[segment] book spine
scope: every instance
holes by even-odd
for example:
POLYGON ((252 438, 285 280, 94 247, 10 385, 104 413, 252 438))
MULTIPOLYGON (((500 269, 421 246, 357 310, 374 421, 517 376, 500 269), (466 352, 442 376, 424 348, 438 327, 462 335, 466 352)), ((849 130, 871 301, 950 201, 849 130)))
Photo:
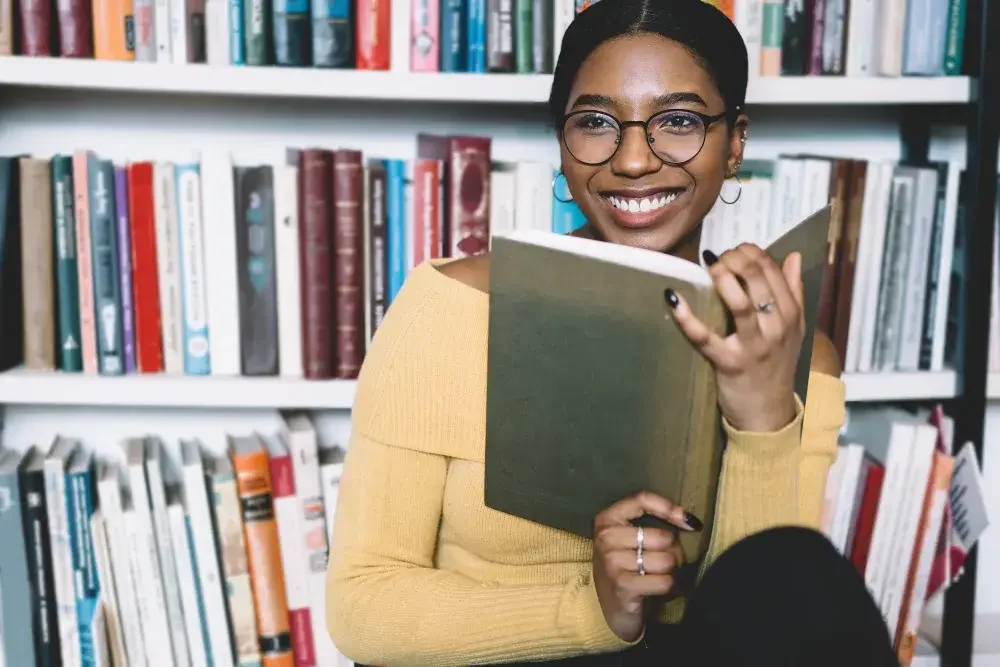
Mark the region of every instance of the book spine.
POLYGON ((54 273, 51 179, 51 168, 48 160, 21 158, 19 162, 20 173, 21 235, 21 277, 24 338, 24 364, 27 369, 47 371, 56 369, 56 327, 55 296, 53 287, 54 273))
POLYGON ((267 452, 260 450, 251 454, 232 456, 240 500, 249 567, 256 609, 258 641, 261 648, 261 667, 294 667, 284 575, 281 560, 278 530, 274 512, 273 496, 267 452))
POLYGON ((114 167, 115 191, 115 215, 117 226, 117 243, 121 302, 123 347, 126 373, 133 374, 137 369, 136 358, 133 295, 130 229, 126 172, 123 167, 114 167))
POLYGON ((206 375, 210 373, 211 365, 208 316, 205 289, 205 251, 203 229, 200 168, 197 163, 176 165, 175 170, 178 217, 178 231, 182 295, 184 372, 190 375, 206 375))
POLYGON ((484 137, 457 137, 451 139, 451 151, 447 173, 446 197, 448 196, 445 235, 447 257, 460 257, 480 254, 489 248, 489 179, 491 159, 491 139, 484 137))
POLYGON ((63 459, 46 459, 44 467, 46 507, 53 567, 55 599, 57 607, 57 622, 62 665, 66 667, 81 667, 80 640, 77 617, 72 547, 71 538, 70 516, 67 512, 68 502, 63 459))
POLYGON ((126 170, 129 212, 130 239, 134 312, 134 321, 137 370, 142 373, 155 373, 163 370, 162 329, 157 251, 153 177, 154 171, 152 163, 131 163, 126 170))
POLYGON ((809 12, 810 24, 809 57, 807 70, 810 75, 821 75, 823 71, 823 45, 824 41, 826 5, 829 0, 805 0, 812 4, 809 12))
POLYGON ((44 0, 17 0, 17 14, 15 23, 18 27, 18 38, 17 43, 20 47, 20 55, 29 56, 51 56, 56 55, 53 51, 53 23, 51 3, 44 0))
POLYGON ((405 232, 406 219, 404 185, 405 165, 402 160, 390 159, 386 161, 387 203, 388 265, 388 304, 392 301, 401 288, 406 275, 405 232))
POLYGON ((302 247, 300 236, 298 191, 300 152, 294 151, 290 163, 276 167, 274 175, 275 203, 275 236, 274 240, 276 264, 278 336, 279 344, 279 368, 282 376, 299 378, 303 377, 302 293, 300 259, 299 254, 302 247))
POLYGON ((532 9, 532 60, 533 64, 532 71, 537 74, 551 73, 553 66, 552 58, 553 52, 552 40, 553 36, 554 9, 553 5, 556 0, 533 0, 532 9))
POLYGON ((390 14, 391 10, 389 0, 358 0, 356 5, 357 19, 356 69, 363 70, 390 70, 390 14))
POLYGON ((410 57, 411 71, 424 72, 435 72, 439 70, 440 54, 440 0, 412 0, 411 11, 411 44, 410 57))
POLYGON ((939 270, 944 247, 947 207, 948 173, 949 167, 948 163, 940 163, 936 166, 938 171, 936 204, 930 246, 930 253, 926 286, 926 295, 918 367, 922 370, 930 370, 933 356, 935 326, 938 316, 939 290, 945 288, 941 285, 939 270))
POLYGON ((368 221, 369 229, 369 259, 368 296, 370 301, 368 310, 370 320, 368 326, 370 340, 384 318, 388 303, 388 278, 387 191, 387 175, 385 161, 372 159, 369 163, 368 221))
POLYGON ((244 38, 246 47, 245 58, 247 66, 263 66, 269 64, 268 57, 268 0, 244 0, 243 5, 244 38))
POLYGON ((309 0, 273 0, 272 29, 276 65, 302 67, 310 65, 311 47, 309 36, 309 25, 310 19, 309 0))
POLYGON ((121 307, 117 244, 115 232, 115 216, 113 199, 114 177, 113 167, 109 161, 104 161, 91 154, 88 163, 88 177, 90 184, 91 245, 93 256, 95 306, 97 317, 97 341, 99 373, 103 375, 121 375, 124 371, 124 361, 122 352, 121 307))
POLYGON ((135 45, 135 61, 140 62, 156 62, 157 48, 154 21, 154 0, 134 0, 133 4, 135 45))
POLYGON ((348 0, 312 0, 311 10, 313 27, 312 34, 312 55, 313 65, 317 67, 340 68, 352 67, 354 63, 354 34, 352 26, 352 3, 348 0))
POLYGON ((35 664, 39 666, 58 664, 61 659, 61 645, 58 624, 58 605, 55 593, 54 567, 48 522, 44 474, 40 471, 24 474, 21 480, 21 502, 23 509, 24 535, 27 563, 31 581, 31 622, 37 661, 26 665, 35 664))
POLYGON ((762 24, 760 66, 759 74, 763 76, 781 76, 783 36, 784 32, 784 4, 782 0, 762 0, 762 24))
POLYGON ((153 25, 156 48, 156 63, 166 64, 172 62, 171 27, 171 5, 170 0, 153 0, 154 4, 153 15, 153 25))
POLYGON ((4 500, 0 508, 0 535, 4 535, 4 546, 0 551, 0 588, 3 592, 0 602, 0 615, 4 623, 3 632, 0 638, 0 655, 5 656, 6 664, 13 666, 36 667, 35 640, 33 636, 33 621, 37 611, 34 605, 31 583, 32 571, 29 567, 30 555, 29 551, 30 543, 26 534, 29 519, 28 508, 23 505, 17 470, 11 470, 10 474, 0 475, 0 499, 4 500))
POLYGON ((782 35, 781 58, 781 69, 780 74, 786 76, 803 75, 807 73, 807 61, 809 50, 810 25, 806 8, 806 0, 786 0, 784 7, 784 22, 782 35))
POLYGON ((90 5, 86 0, 56 0, 56 10, 58 18, 59 52, 60 57, 87 58, 95 57, 92 42, 92 25, 90 5))
POLYGON ((170 27, 171 55, 173 64, 184 64, 189 62, 188 55, 190 48, 190 36, 186 21, 190 0, 170 0, 170 13, 171 23, 170 27))
POLYGON ((947 12, 947 25, 945 43, 944 72, 947 75, 957 76, 962 74, 964 50, 964 39, 966 19, 966 0, 949 0, 947 12))
POLYGON ((231 65, 240 66, 247 64, 246 41, 244 33, 244 0, 228 0, 229 22, 229 60, 231 65))
POLYGON ((487 73, 486 44, 487 34, 486 22, 486 0, 468 0, 467 8, 466 63, 466 71, 476 73, 487 73))
POLYGON ((186 17, 188 38, 187 43, 187 62, 203 64, 207 62, 206 0, 188 0, 186 17))
POLYGON ((530 73, 533 69, 533 13, 532 0, 515 0, 514 56, 515 60, 515 71, 519 73, 530 73))
POLYGON ((331 292, 333 251, 332 238, 332 182, 330 155, 325 151, 316 149, 302 150, 299 179, 302 193, 300 199, 303 212, 299 248, 304 376, 311 379, 333 378, 334 360, 331 332, 334 328, 331 292))
POLYGON ((183 505, 179 502, 172 502, 166 510, 176 572, 177 586, 181 605, 184 635, 189 653, 190 665, 204 665, 208 663, 204 631, 205 625, 200 601, 201 595, 195 572, 195 564, 189 538, 188 524, 183 505))
POLYGON ((110 60, 127 61, 134 60, 134 35, 132 11, 132 4, 130 0, 102 0, 94 5, 93 29, 94 37, 94 57, 101 60, 110 60))
POLYGON ((272 169, 268 166, 248 168, 237 168, 237 254, 240 270, 240 286, 241 367, 243 375, 261 375, 272 376, 278 374, 278 340, 274 243, 274 209, 272 169))
POLYGON ((237 664, 241 667, 259 667, 261 659, 257 633, 256 607, 253 595, 238 492, 235 478, 230 472, 215 474, 212 479, 213 495, 218 531, 219 551, 226 581, 225 589, 227 593, 237 664))
POLYGON ((91 532, 91 518, 94 512, 93 488, 90 468, 83 471, 67 475, 67 510, 70 517, 72 552, 76 598, 76 607, 79 631, 82 664, 86 667, 97 667, 96 657, 97 643, 101 638, 93 636, 92 631, 94 615, 99 612, 100 588, 91 532))
POLYGON ((364 339, 363 242, 362 189, 362 156, 359 151, 339 150, 333 153, 334 201, 334 247, 336 254, 334 265, 334 284, 336 377, 343 379, 355 379, 360 370, 365 348, 364 339))
POLYGON ((292 648, 295 667, 314 667, 317 663, 309 600, 309 587, 308 564, 305 547, 301 508, 296 491, 291 454, 270 457, 270 471, 274 493, 274 511, 278 531, 281 559, 285 580, 292 648))
POLYGON ((0 0, 0 55, 6 56, 10 55, 14 55, 14 7, 16 0, 0 0))
POLYGON ((154 169, 154 201, 158 281, 164 369, 168 374, 183 374, 182 311, 179 261, 178 216, 174 168, 171 163, 156 163, 154 169))
POLYGON ((466 54, 465 39, 467 35, 465 0, 441 0, 441 23, 440 36, 441 42, 440 57, 440 72, 461 72, 466 71, 466 54))
POLYGON ((494 72, 510 72, 514 70, 514 49, 513 0, 488 0, 487 7, 487 62, 488 70, 494 72))

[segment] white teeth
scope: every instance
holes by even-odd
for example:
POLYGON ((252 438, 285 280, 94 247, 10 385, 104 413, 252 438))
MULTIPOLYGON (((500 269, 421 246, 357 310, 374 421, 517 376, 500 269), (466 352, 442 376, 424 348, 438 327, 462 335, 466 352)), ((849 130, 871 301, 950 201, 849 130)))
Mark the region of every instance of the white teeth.
POLYGON ((608 197, 608 200, 611 205, 620 210, 632 213, 647 212, 658 210, 675 200, 678 196, 677 192, 664 195, 649 197, 639 199, 633 198, 626 198, 614 196, 608 197))

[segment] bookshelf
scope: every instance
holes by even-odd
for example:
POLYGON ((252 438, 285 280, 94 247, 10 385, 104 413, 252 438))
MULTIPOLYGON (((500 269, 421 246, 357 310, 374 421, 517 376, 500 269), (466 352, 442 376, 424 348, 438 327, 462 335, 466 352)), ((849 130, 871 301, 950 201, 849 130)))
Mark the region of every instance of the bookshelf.
MULTIPOLYGON (((556 164, 559 150, 543 117, 551 79, 548 75, 410 73, 406 62, 409 2, 396 2, 393 8, 393 68, 382 72, 293 68, 127 63, 71 59, 0 57, 0 155, 27 153, 46 155, 88 147, 111 159, 174 159, 209 146, 231 150, 235 162, 272 160, 289 146, 353 147, 368 155, 413 157, 415 132, 487 134, 493 138, 493 156, 500 160, 533 159, 556 164)), ((1000 34, 1000 1, 969 2, 969 35, 966 43, 968 76, 880 78, 822 77, 754 77, 747 97, 752 120, 747 159, 769 159, 784 153, 810 153, 884 160, 927 157, 965 165, 975 178, 964 202, 971 221, 965 272, 972 284, 989 285, 1000 116, 1000 44, 991 45, 983 36, 1000 34)), ((352 381, 309 381, 287 378, 192 377, 160 375, 115 378, 15 371, 0 374, 0 399, 6 436, 19 443, 42 442, 56 432, 71 432, 113 457, 119 437, 154 431, 167 439, 198 434, 217 454, 224 445, 225 432, 270 427, 278 410, 300 408, 315 411, 324 441, 345 443, 356 383, 352 381)), ((1000 401, 1000 375, 987 378, 982 363, 987 345, 989 290, 970 290, 964 366, 940 372, 847 374, 849 402, 944 401, 957 420, 957 442, 975 440, 982 461, 987 396, 1000 401)), ((975 558, 949 599, 943 666, 966 667, 971 664, 975 577, 975 558)), ((937 664, 936 656, 921 656, 920 666, 937 664)))

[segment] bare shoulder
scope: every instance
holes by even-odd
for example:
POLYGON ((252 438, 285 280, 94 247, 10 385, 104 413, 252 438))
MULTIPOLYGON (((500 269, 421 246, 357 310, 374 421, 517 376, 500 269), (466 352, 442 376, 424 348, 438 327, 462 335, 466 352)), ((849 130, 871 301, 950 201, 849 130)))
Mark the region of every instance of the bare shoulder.
POLYGON ((454 260, 438 267, 442 274, 485 293, 489 293, 489 274, 490 258, 488 253, 486 254, 454 260))
POLYGON ((829 337, 820 331, 816 331, 814 337, 811 361, 811 370, 835 377, 841 377, 842 367, 837 351, 829 337))

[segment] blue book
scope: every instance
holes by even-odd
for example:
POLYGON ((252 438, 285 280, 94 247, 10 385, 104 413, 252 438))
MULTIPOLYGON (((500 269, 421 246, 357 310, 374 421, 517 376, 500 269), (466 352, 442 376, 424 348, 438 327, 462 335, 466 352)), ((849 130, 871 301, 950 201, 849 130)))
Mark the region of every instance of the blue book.
POLYGON ((238 66, 245 65, 246 59, 246 51, 243 24, 243 0, 229 0, 230 33, 229 40, 230 64, 238 66))
POLYGON ((312 63, 314 67, 337 68, 348 68, 353 66, 354 56, 354 40, 351 11, 352 4, 351 0, 312 0, 311 8, 312 26, 312 63))
MULTIPOLYGON (((201 640, 205 647, 206 667, 213 667, 214 663, 210 647, 211 643, 207 624, 204 600, 199 574, 196 554, 194 548, 194 537, 191 525, 190 516, 185 515, 185 528, 187 535, 188 552, 187 556, 190 560, 195 586, 195 596, 197 601, 201 632, 201 640)), ((183 557, 183 554, 178 554, 178 558, 183 557)), ((195 641, 192 637, 191 641, 195 641)))
POLYGON ((205 282, 205 250, 203 242, 203 226, 201 213, 200 168, 197 163, 175 165, 178 231, 180 262, 184 369, 187 375, 208 375, 210 371, 210 352, 206 297, 204 288, 205 282))
POLYGON ((388 300, 390 304, 403 285, 406 274, 406 208, 405 181, 406 165, 404 161, 399 159, 390 159, 385 161, 387 176, 387 202, 388 214, 387 218, 388 246, 388 300))
POLYGON ((465 72, 467 67, 466 56, 467 27, 466 14, 466 0, 441 0, 440 15, 441 24, 440 29, 440 72, 465 72))
POLYGON ((99 610, 100 585, 92 539, 90 522, 94 512, 93 453, 78 446, 70 459, 65 473, 67 513, 75 584, 77 616, 82 663, 83 667, 96 667, 95 642, 101 640, 92 635, 94 616, 99 610))
POLYGON ((487 28, 486 20, 487 10, 487 0, 467 0, 467 8, 467 71, 474 73, 485 73, 487 69, 486 42, 487 28))
POLYGON ((574 201, 559 201, 570 199, 571 195, 568 189, 565 179, 556 179, 556 190, 553 194, 552 215, 552 232, 559 234, 568 234, 577 229, 586 223, 586 218, 574 201))

